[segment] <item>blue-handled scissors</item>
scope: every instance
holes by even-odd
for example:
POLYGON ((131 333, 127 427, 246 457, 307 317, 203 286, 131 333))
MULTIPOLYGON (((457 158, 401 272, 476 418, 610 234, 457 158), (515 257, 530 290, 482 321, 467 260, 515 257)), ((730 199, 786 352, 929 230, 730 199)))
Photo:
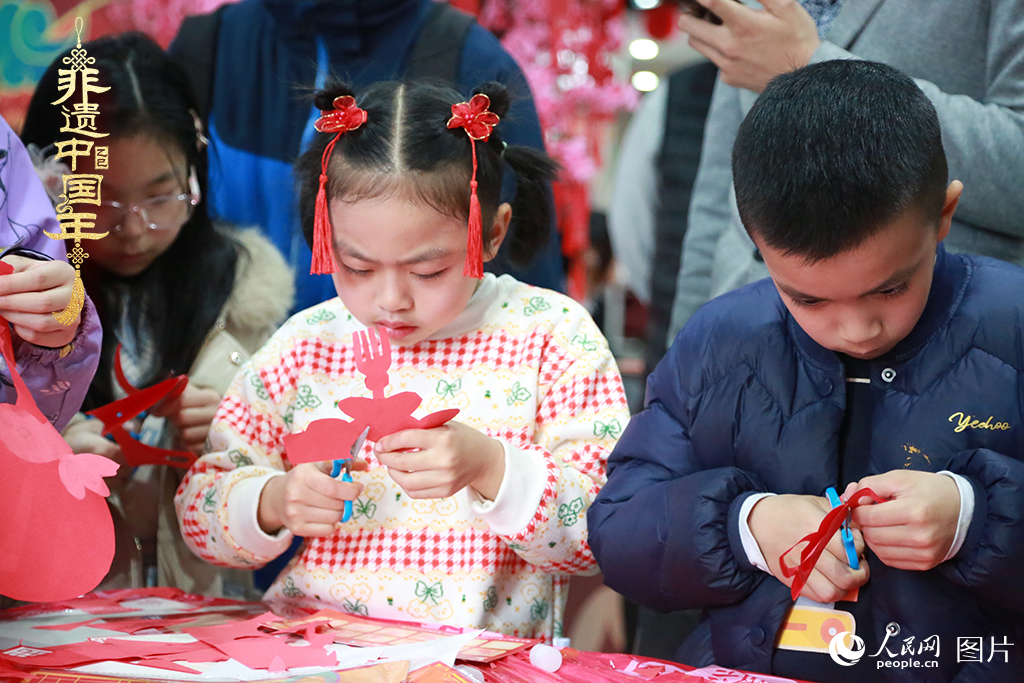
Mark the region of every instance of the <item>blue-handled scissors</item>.
MULTIPOLYGON (((353 458, 355 458, 361 450, 369 432, 369 426, 367 426, 355 441, 350 449, 350 458, 346 459, 338 459, 334 460, 331 474, 332 478, 337 478, 342 473, 341 480, 345 482, 352 483, 351 470, 353 458)), ((353 510, 352 501, 346 500, 344 506, 344 512, 341 522, 347 522, 351 519, 353 510)))
MULTIPOLYGON (((850 514, 848 511, 846 520, 843 524, 840 531, 841 539, 844 546, 850 567, 854 570, 859 570, 859 562, 850 525, 850 514)), ((826 489, 826 495, 833 509, 840 506, 842 502, 835 488, 831 487, 826 489)))

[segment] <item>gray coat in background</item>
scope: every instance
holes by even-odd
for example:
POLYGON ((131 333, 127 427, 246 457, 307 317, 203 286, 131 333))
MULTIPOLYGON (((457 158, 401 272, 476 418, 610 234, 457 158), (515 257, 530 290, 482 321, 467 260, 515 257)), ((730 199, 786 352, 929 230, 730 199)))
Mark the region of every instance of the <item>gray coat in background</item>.
MULTIPOLYGON (((949 250, 987 255, 1024 266, 1024 3, 1019 0, 938 0, 926 3, 909 0, 846 0, 825 38, 813 56, 814 62, 843 58, 861 58, 890 64, 912 76, 937 108, 951 180, 961 180, 965 188, 945 244, 949 250)), ((754 258, 754 247, 741 225, 732 184, 731 151, 739 125, 758 95, 717 81, 705 131, 704 146, 693 195, 669 337, 670 342, 692 314, 709 299, 768 275, 763 263, 754 258)))

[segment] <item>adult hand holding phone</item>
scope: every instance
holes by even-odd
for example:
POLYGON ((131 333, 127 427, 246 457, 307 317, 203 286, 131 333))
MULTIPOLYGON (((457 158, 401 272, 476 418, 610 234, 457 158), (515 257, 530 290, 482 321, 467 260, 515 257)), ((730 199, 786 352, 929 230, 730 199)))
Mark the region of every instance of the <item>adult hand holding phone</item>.
POLYGON ((689 45, 719 66, 722 81, 728 85, 760 93, 771 79, 778 75, 807 65, 820 42, 814 20, 797 0, 760 0, 764 10, 754 9, 733 0, 691 0, 709 12, 705 19, 698 18, 694 13, 683 13, 679 19, 679 28, 688 35, 689 45), (707 18, 710 14, 721 19, 721 24, 717 25, 707 18))

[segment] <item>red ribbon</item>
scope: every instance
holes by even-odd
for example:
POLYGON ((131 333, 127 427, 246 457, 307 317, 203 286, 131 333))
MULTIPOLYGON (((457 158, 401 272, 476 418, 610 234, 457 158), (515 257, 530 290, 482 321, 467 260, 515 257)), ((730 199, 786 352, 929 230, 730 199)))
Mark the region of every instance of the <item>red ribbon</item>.
POLYGON ((818 530, 804 537, 781 555, 779 561, 783 575, 787 578, 795 577, 791 587, 791 596, 795 602, 826 546, 843 524, 849 511, 865 503, 866 498, 872 499, 874 503, 886 502, 877 496, 869 487, 854 492, 846 502, 832 509, 823 519, 819 526, 818 530), (803 542, 809 543, 801 553, 799 562, 794 568, 787 565, 785 557, 803 542))

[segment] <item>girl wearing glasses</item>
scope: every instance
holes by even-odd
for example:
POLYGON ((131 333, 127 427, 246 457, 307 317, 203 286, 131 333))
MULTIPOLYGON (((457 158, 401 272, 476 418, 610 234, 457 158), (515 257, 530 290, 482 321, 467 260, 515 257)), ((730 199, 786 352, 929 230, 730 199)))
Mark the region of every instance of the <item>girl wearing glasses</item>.
MULTIPOLYGON (((69 104, 83 100, 79 91, 63 105, 53 105, 65 92, 57 87, 63 54, 46 70, 32 98, 22 136, 25 145, 34 145, 43 168, 56 168, 57 142, 77 137, 108 148, 107 168, 94 168, 95 155, 78 157, 75 173, 102 174, 100 205, 75 207, 96 214, 94 231, 106 237, 81 241, 88 256, 81 268, 86 288, 96 303, 104 333, 99 368, 84 401, 83 411, 99 407, 124 396, 113 377, 115 348, 120 344, 122 365, 128 380, 140 389, 185 371, 189 376, 188 388, 179 399, 157 407, 137 428, 141 440, 153 445, 201 452, 215 411, 236 370, 284 320, 293 300, 292 277, 281 255, 256 231, 236 231, 212 224, 204 199, 207 167, 204 136, 185 74, 154 41, 140 33, 130 33, 83 43, 98 72, 96 86, 110 90, 89 94, 89 104, 96 104, 95 130, 108 136, 96 139, 60 130, 81 127, 82 120, 69 104)), ((238 587, 251 586, 251 576, 222 573, 196 559, 182 544, 171 500, 184 471, 161 467, 121 468, 131 480, 113 483, 128 524, 158 570, 158 582, 196 593, 236 595, 238 587)), ((101 422, 79 415, 63 433, 76 452, 99 453, 123 462, 120 447, 101 436, 101 422)))

